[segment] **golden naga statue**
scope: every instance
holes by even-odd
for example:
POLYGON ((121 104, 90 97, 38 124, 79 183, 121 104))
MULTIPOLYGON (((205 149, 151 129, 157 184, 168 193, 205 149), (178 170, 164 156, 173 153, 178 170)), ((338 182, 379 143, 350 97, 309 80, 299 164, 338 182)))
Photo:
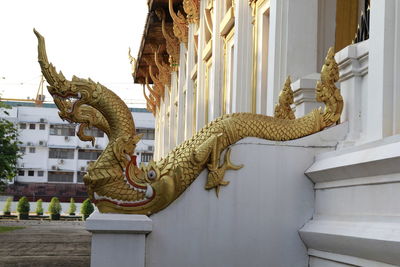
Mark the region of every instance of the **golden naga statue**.
POLYGON ((280 141, 290 140, 310 135, 336 123, 339 119, 343 106, 343 102, 339 91, 334 84, 338 79, 338 71, 332 48, 329 52, 322 70, 322 78, 316 89, 317 98, 326 104, 325 110, 317 109, 299 119, 284 119, 249 113, 240 113, 224 115, 211 122, 192 137, 174 149, 162 160, 138 167, 135 160, 134 151, 140 136, 136 135, 134 123, 131 113, 123 101, 115 94, 104 86, 89 79, 81 79, 74 76, 70 82, 61 73, 57 73, 55 67, 47 61, 44 38, 35 30, 38 41, 38 59, 44 76, 49 84, 48 89, 60 111, 60 118, 80 124, 78 137, 86 141, 94 141, 94 137, 83 135, 84 127, 97 127, 105 132, 109 139, 109 143, 96 162, 90 165, 84 179, 90 197, 102 213, 133 213, 150 215, 165 208, 181 195, 206 167, 209 171, 205 189, 215 189, 218 194, 220 187, 230 183, 224 180, 225 171, 229 169, 238 169, 242 167, 233 165, 230 161, 230 151, 229 146, 246 137, 257 137, 265 139, 280 141), (228 148, 223 165, 219 164, 221 153, 228 148))

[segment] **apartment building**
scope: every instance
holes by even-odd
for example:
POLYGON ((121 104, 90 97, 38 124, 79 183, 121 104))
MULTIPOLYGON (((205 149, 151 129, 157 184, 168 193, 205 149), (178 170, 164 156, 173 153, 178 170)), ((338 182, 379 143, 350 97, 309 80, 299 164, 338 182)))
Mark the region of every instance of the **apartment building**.
MULTIPOLYGON (((20 149, 22 157, 18 162, 18 172, 5 194, 12 195, 17 199, 21 196, 27 196, 32 200, 40 198, 48 200, 53 196, 58 196, 66 202, 71 196, 79 200, 84 200, 87 196, 83 181, 83 177, 90 162, 96 160, 108 143, 108 138, 104 133, 96 128, 89 129, 85 133, 96 138, 94 146, 89 142, 83 142, 76 135, 77 125, 62 121, 58 115, 58 110, 54 104, 46 104, 41 107, 36 107, 30 103, 18 102, 5 102, 13 108, 8 111, 9 115, 2 115, 17 125, 21 142, 20 149)), ((135 152, 137 156, 137 163, 148 162, 153 158, 154 142, 154 116, 143 108, 131 108, 137 132, 143 134, 142 140, 138 144, 135 152)))

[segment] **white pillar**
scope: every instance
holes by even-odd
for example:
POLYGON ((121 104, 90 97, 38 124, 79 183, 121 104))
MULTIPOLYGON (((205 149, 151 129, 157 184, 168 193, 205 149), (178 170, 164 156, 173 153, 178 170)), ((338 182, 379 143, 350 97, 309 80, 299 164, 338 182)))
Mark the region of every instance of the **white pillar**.
POLYGON ((177 133, 176 124, 176 111, 177 113, 176 99, 178 87, 178 76, 176 71, 175 71, 171 73, 171 88, 170 92, 169 113, 169 148, 171 149, 175 147, 176 145, 176 137, 177 133))
POLYGON ((252 59, 253 55, 252 30, 253 27, 251 10, 248 1, 236 1, 235 20, 235 28, 234 43, 235 47, 234 52, 233 80, 232 103, 232 112, 251 112, 252 108, 252 59))
POLYGON ((213 32, 212 41, 212 58, 211 81, 210 85, 208 109, 209 109, 209 122, 220 116, 222 108, 221 104, 222 94, 224 83, 223 79, 224 75, 223 68, 224 70, 223 41, 220 34, 220 24, 223 15, 222 12, 223 11, 222 4, 224 4, 224 1, 215 1, 214 4, 213 32))
POLYGON ((186 100, 185 98, 186 103, 185 124, 185 133, 184 140, 188 139, 192 136, 193 132, 193 115, 192 110, 193 112, 193 106, 195 103, 196 99, 193 99, 193 92, 194 86, 193 82, 191 78, 191 73, 195 65, 195 54, 194 56, 195 51, 194 42, 195 42, 194 35, 196 29, 196 25, 191 23, 190 25, 189 23, 188 44, 187 60, 186 77, 186 100))
POLYGON ((145 267, 145 235, 152 231, 152 221, 146 215, 108 214, 95 212, 86 220, 86 229, 92 233, 91 252, 91 267, 107 267, 111 266, 128 267, 145 267))
POLYGON ((186 67, 186 47, 182 42, 180 45, 180 62, 179 66, 178 89, 178 100, 177 115, 176 140, 175 142, 177 146, 184 141, 185 128, 187 128, 185 121, 185 114, 187 108, 185 104, 186 99, 184 99, 184 88, 186 85, 187 76, 186 67))
POLYGON ((274 111, 274 107, 278 100, 279 93, 288 75, 290 75, 293 81, 311 73, 320 72, 317 68, 318 34, 318 0, 298 0, 294 1, 284 0, 271 0, 270 21, 269 55, 268 64, 269 64, 267 102, 267 114, 272 115, 274 111))
POLYGON ((368 119, 367 131, 368 135, 366 141, 373 141, 399 132, 399 112, 398 103, 396 98, 399 98, 400 84, 398 76, 399 76, 400 61, 398 52, 400 41, 399 17, 400 5, 397 0, 384 0, 380 1, 371 1, 370 31, 369 50, 369 65, 369 82, 367 94, 368 95, 367 106, 369 107, 366 115, 368 119))
POLYGON ((204 95, 205 85, 205 63, 202 58, 202 53, 205 46, 205 40, 204 31, 206 26, 204 12, 205 7, 208 1, 201 1, 200 8, 200 23, 199 28, 201 29, 198 38, 198 65, 197 82, 196 117, 196 131, 199 131, 205 124, 205 99, 204 95))

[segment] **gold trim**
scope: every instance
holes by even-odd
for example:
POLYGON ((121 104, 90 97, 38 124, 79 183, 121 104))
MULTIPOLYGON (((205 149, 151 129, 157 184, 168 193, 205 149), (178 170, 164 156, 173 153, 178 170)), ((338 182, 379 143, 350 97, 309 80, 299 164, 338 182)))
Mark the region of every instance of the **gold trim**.
POLYGON ((212 39, 210 39, 206 45, 203 50, 202 57, 203 60, 206 61, 212 56, 212 39))
POLYGON ((232 28, 234 27, 235 17, 234 13, 234 9, 232 6, 226 13, 223 18, 220 24, 220 33, 223 37, 223 35, 227 35, 232 28))
POLYGON ((268 0, 249 0, 249 4, 250 4, 252 8, 253 20, 253 59, 252 86, 252 113, 256 113, 257 101, 257 75, 258 67, 257 69, 258 61, 258 29, 260 25, 259 16, 260 7, 264 4, 268 5, 266 9, 270 9, 270 1, 268 0))

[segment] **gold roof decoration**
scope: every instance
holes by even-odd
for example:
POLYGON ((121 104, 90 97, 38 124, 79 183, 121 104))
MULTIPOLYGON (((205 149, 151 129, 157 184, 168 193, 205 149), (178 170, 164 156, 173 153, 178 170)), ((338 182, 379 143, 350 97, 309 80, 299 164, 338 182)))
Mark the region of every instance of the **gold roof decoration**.
POLYGON ((183 0, 183 6, 184 10, 187 15, 187 19, 188 23, 193 23, 198 24, 199 22, 200 3, 200 0, 183 0))
POLYGON ((180 42, 184 43, 187 48, 188 42, 188 22, 185 16, 180 10, 176 13, 175 12, 173 6, 173 0, 169 0, 169 12, 174 22, 173 25, 173 30, 175 35, 179 40, 180 42))
POLYGON ((176 70, 178 65, 179 65, 179 57, 180 51, 179 42, 178 38, 174 35, 172 27, 167 26, 166 19, 166 14, 164 10, 165 9, 159 8, 155 11, 155 13, 161 22, 161 25, 162 33, 166 41, 166 50, 169 55, 169 62, 171 67, 175 70, 176 70))
POLYGON ((173 71, 172 67, 168 64, 164 62, 163 57, 163 52, 165 48, 165 46, 163 45, 159 45, 157 49, 153 46, 154 56, 154 60, 155 64, 157 67, 159 72, 159 76, 158 76, 161 83, 169 88, 170 88, 171 82, 171 72, 173 71))

